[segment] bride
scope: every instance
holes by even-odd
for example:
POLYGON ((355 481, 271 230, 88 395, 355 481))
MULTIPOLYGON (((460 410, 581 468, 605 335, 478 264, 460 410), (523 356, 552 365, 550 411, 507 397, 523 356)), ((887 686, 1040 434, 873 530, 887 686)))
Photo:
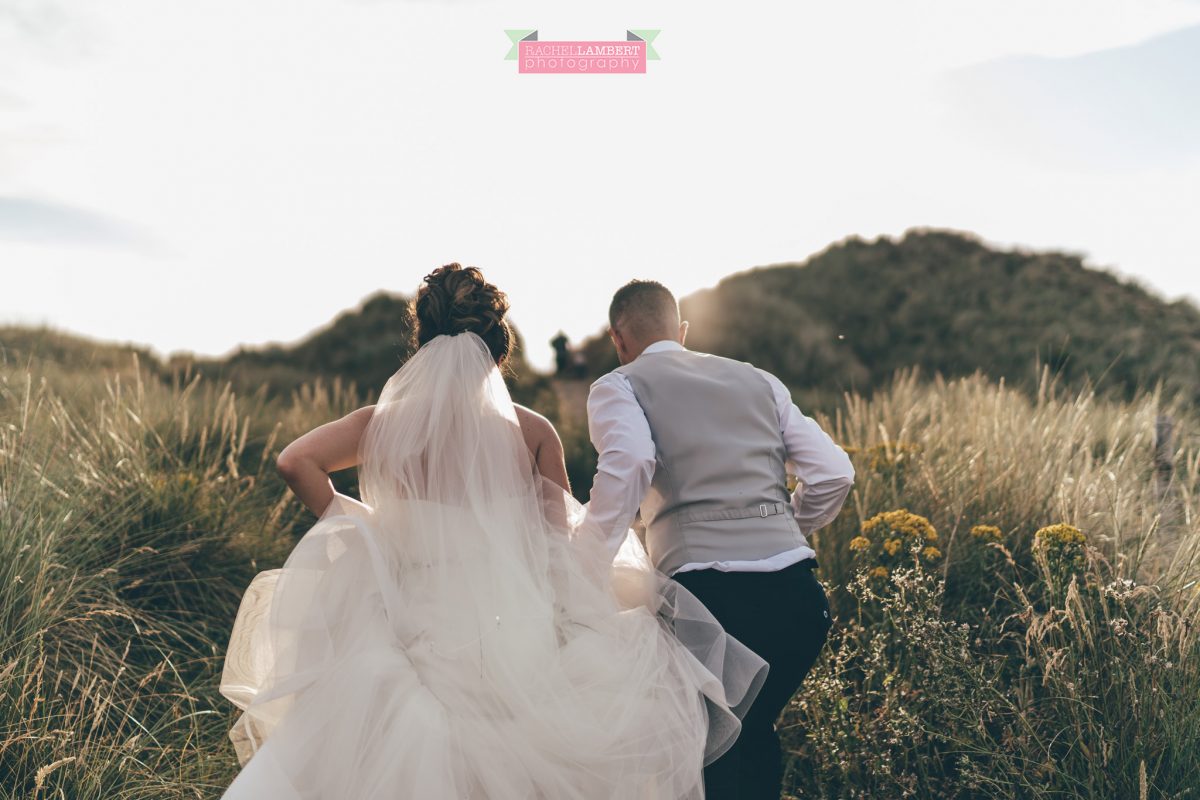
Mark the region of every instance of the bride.
POLYGON ((427 276, 415 302, 419 350, 385 384, 377 402, 302 436, 279 454, 280 469, 303 502, 322 512, 279 568, 258 573, 246 591, 231 632, 219 691, 241 710, 229 733, 242 769, 222 796, 227 800, 452 800, 670 800, 703 797, 702 768, 730 747, 766 673, 766 662, 727 634, 693 594, 654 570, 632 530, 615 560, 606 554, 603 535, 569 493, 561 443, 549 422, 511 400, 500 372, 513 344, 506 296, 473 269, 450 263, 427 276), (333 490, 327 472, 358 465, 361 502, 333 490))

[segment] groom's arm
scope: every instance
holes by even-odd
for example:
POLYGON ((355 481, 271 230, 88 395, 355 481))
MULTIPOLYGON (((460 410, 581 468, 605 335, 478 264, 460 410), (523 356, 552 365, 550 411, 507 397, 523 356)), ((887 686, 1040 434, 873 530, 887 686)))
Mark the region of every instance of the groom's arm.
POLYGON ((815 421, 802 413, 792 400, 790 393, 781 381, 772 374, 760 369, 761 373, 771 386, 776 400, 781 432, 792 467, 803 486, 794 494, 792 503, 795 518, 802 532, 806 536, 832 522, 841 510, 853 484, 855 472, 849 457, 815 421))
POLYGON ((588 507, 588 518, 599 525, 606 539, 610 554, 615 557, 623 541, 653 478, 656 453, 648 422, 626 378, 619 373, 609 373, 592 384, 587 404, 590 439, 598 454, 597 472, 593 481, 588 507))

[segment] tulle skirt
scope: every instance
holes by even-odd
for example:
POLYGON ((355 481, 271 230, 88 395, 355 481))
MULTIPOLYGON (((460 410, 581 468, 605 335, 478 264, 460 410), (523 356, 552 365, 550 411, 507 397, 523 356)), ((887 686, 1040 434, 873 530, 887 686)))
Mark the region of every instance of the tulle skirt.
POLYGON ((430 800, 468 798, 472 800, 649 800, 703 797, 702 767, 728 749, 766 674, 766 662, 726 634, 697 598, 653 569, 635 535, 628 536, 615 563, 573 499, 544 487, 534 496, 488 501, 487 513, 425 501, 392 500, 373 508, 339 493, 280 568, 258 573, 245 593, 232 630, 219 691, 241 710, 230 732, 242 769, 223 796, 227 800, 430 800))

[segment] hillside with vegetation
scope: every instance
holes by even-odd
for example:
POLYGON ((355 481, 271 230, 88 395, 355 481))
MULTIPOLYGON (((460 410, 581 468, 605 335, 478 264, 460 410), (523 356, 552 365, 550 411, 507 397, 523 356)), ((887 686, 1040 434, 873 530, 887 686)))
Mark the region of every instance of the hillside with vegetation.
MULTIPOLYGON (((416 351, 415 322, 410 298, 398 293, 378 291, 365 298, 357 307, 343 312, 330 322, 294 343, 240 347, 224 358, 196 358, 184 355, 171 359, 172 368, 190 367, 216 380, 228 380, 236 387, 249 390, 264 385, 270 394, 286 393, 299 384, 316 379, 339 382, 356 388, 358 396, 366 403, 376 398, 386 381, 416 351)), ((525 357, 525 344, 517 330, 517 342, 507 368, 506 378, 515 400, 520 403, 545 405, 551 392, 547 379, 531 368, 525 357)))
MULTIPOLYGON (((136 361, 158 380, 185 382, 198 374, 215 383, 226 383, 238 395, 257 395, 268 401, 285 398, 306 384, 321 383, 343 387, 364 404, 376 398, 388 378, 412 355, 416 346, 413 314, 409 297, 380 290, 295 342, 240 346, 226 356, 208 357, 180 351, 163 360, 144 347, 100 341, 45 326, 0 326, 0 364, 33 366, 37 370, 56 372, 113 369, 124 370, 136 361)), ((506 380, 517 402, 542 407, 553 414, 556 405, 549 379, 535 371, 526 361, 523 337, 516 331, 517 343, 506 370, 506 380)))
MULTIPOLYGON (((687 344, 695 349, 750 361, 775 373, 800 394, 822 398, 824 405, 844 391, 869 392, 888 383, 899 368, 918 367, 924 375, 965 376, 977 371, 1025 388, 1035 387, 1044 364, 1068 387, 1095 386, 1100 392, 1127 399, 1139 388, 1162 382, 1165 391, 1200 401, 1200 309, 1186 301, 1168 302, 1135 283, 1085 265, 1077 254, 992 248, 970 235, 958 232, 914 229, 899 239, 845 239, 802 262, 773 265, 731 275, 715 287, 680 299, 682 312, 691 325, 687 344)), ((583 344, 590 375, 603 374, 618 365, 608 339, 599 335, 583 344)))

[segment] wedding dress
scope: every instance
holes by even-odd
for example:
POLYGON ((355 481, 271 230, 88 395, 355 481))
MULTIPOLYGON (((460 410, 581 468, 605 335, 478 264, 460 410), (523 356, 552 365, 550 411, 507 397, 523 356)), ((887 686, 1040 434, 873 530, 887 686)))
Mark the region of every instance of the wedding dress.
POLYGON ((702 768, 730 747, 768 669, 762 659, 728 635, 693 594, 654 570, 632 530, 614 561, 605 554, 604 537, 569 493, 537 474, 500 372, 479 336, 468 333, 440 336, 427 343, 387 381, 360 443, 360 502, 339 492, 279 568, 256 574, 240 603, 226 655, 219 691, 241 710, 229 733, 242 769, 222 796, 227 800, 671 800, 703 797, 702 768))

